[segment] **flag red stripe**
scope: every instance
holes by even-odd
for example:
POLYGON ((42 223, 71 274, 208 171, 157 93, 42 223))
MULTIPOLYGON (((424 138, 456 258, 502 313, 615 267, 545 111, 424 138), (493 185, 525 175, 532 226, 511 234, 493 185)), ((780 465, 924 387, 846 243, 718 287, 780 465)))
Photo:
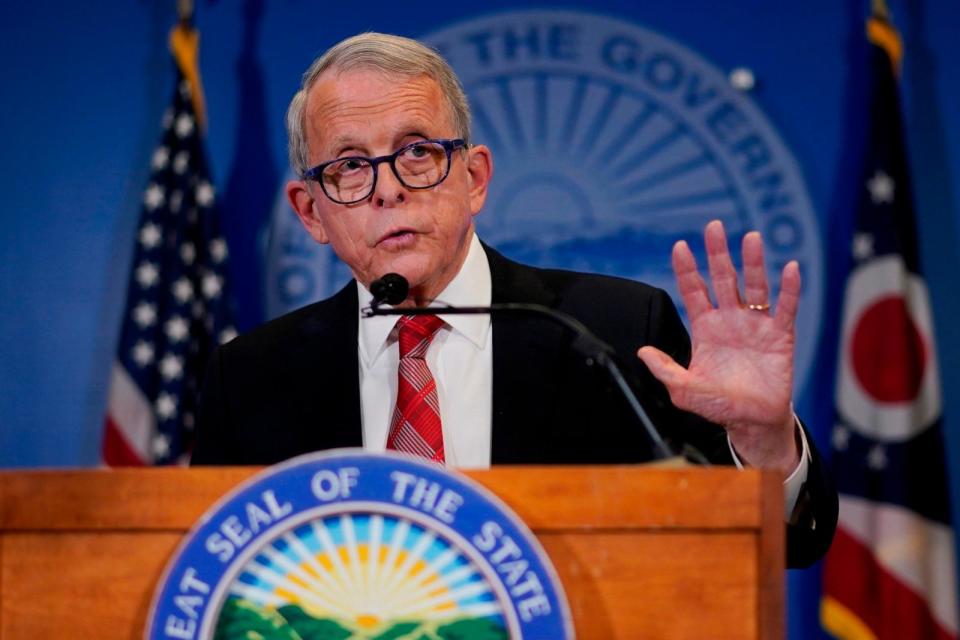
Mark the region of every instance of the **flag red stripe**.
POLYGON ((109 415, 106 416, 102 450, 103 460, 108 466, 144 466, 145 462, 129 444, 124 436, 122 431, 109 415))
POLYGON ((916 592, 879 564, 870 549, 849 534, 840 526, 837 530, 829 553, 824 564, 824 591, 860 618, 877 636, 878 640, 901 640, 909 638, 927 638, 933 640, 956 640, 957 636, 950 633, 937 623, 922 596, 916 592))

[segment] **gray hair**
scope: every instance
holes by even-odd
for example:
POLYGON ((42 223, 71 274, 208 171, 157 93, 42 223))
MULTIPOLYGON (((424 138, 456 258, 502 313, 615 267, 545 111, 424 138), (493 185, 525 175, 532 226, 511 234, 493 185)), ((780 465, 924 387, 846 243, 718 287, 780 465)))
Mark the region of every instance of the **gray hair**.
POLYGON ((437 82, 446 100, 457 135, 469 144, 470 122, 469 105, 460 81, 446 60, 435 50, 415 40, 393 35, 369 32, 348 38, 335 45, 314 61, 302 77, 301 87, 291 100, 286 117, 289 159, 294 170, 301 175, 309 168, 308 148, 306 134, 305 112, 308 93, 321 74, 328 70, 343 72, 360 69, 377 71, 387 74, 411 78, 425 75, 437 82))

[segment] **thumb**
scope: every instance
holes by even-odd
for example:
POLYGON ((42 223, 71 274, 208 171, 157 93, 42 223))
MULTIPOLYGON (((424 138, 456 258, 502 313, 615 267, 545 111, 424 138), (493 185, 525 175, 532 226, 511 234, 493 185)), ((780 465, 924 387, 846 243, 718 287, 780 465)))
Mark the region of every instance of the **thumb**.
POLYGON ((654 346, 644 346, 638 350, 637 355, 649 369, 654 377, 667 387, 671 391, 682 384, 688 372, 671 357, 654 346))

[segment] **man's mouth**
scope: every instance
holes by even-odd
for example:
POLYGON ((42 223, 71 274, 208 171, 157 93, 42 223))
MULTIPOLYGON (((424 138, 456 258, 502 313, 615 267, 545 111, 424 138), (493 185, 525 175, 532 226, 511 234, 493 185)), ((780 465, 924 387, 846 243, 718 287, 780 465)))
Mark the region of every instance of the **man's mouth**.
POLYGON ((378 241, 377 246, 389 249, 396 249, 405 248, 414 242, 416 234, 414 230, 407 228, 399 228, 391 230, 382 236, 378 241))

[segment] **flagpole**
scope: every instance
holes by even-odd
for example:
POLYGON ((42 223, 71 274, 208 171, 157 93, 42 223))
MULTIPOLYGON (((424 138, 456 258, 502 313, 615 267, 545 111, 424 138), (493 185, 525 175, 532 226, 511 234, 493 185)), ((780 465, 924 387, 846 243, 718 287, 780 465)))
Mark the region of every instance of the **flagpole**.
POLYGON ((886 0, 872 0, 872 17, 885 21, 890 21, 890 11, 886 0))
POLYGON ((199 32, 193 27, 194 9, 194 4, 192 0, 177 0, 177 7, 179 22, 171 30, 169 42, 172 53, 180 70, 190 87, 192 103, 197 120, 202 130, 206 129, 205 101, 200 78, 198 58, 199 54, 199 32))
POLYGON ((891 14, 886 0, 872 0, 872 13, 867 22, 867 34, 870 41, 886 51, 894 71, 894 75, 898 76, 903 53, 903 44, 891 20, 891 14))
POLYGON ((181 26, 188 28, 192 28, 192 23, 194 12, 194 5, 193 0, 177 0, 177 11, 181 26))

